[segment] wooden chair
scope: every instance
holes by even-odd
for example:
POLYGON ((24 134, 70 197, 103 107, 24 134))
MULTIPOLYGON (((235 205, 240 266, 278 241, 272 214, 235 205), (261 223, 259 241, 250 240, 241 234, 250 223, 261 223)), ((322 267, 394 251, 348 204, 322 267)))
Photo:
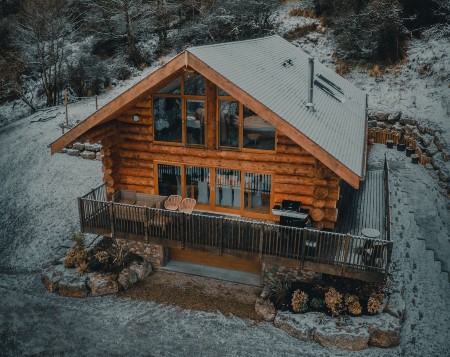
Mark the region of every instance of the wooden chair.
POLYGON ((196 199, 186 198, 184 199, 183 199, 178 208, 180 212, 191 214, 196 204, 196 199))
POLYGON ((172 210, 174 211, 178 209, 180 204, 182 201, 182 197, 178 195, 170 195, 164 203, 164 205, 165 209, 172 210))

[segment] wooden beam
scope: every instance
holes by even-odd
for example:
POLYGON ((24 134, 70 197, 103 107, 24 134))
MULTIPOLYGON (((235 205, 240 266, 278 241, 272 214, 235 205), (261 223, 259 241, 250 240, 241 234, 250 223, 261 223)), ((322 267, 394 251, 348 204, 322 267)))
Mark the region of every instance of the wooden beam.
POLYGON ((180 54, 169 62, 120 95, 109 103, 100 109, 55 141, 50 144, 52 155, 70 144, 87 131, 99 124, 109 121, 133 106, 144 98, 152 88, 156 86, 169 75, 183 67, 185 63, 184 55, 180 54))
POLYGON ((220 87, 232 96, 237 99, 256 113, 270 122, 270 123, 303 148, 309 152, 331 170, 341 177, 356 189, 359 188, 360 177, 331 155, 319 146, 313 141, 264 105, 258 101, 246 92, 235 85, 226 78, 214 70, 191 53, 188 53, 189 60, 189 66, 201 74, 206 78, 220 87))

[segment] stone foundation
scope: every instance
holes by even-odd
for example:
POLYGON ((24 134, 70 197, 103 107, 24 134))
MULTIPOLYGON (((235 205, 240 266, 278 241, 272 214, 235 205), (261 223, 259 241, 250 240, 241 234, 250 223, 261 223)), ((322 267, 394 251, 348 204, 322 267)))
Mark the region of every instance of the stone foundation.
POLYGON ((118 245, 120 245, 124 247, 131 252, 135 254, 140 256, 147 261, 151 262, 152 266, 157 269, 164 265, 167 261, 168 257, 168 249, 160 245, 151 243, 144 243, 122 239, 115 239, 118 245))
POLYGON ((286 277, 288 280, 295 281, 307 282, 311 283, 320 278, 320 274, 316 272, 286 265, 276 264, 269 262, 263 262, 262 266, 263 276, 263 284, 266 285, 271 279, 284 280, 286 277))

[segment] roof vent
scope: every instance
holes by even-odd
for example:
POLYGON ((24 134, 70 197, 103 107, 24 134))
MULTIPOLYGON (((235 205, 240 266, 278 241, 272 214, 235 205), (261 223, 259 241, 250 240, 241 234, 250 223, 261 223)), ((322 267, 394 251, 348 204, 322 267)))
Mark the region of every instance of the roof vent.
POLYGON ((313 101, 314 87, 314 58, 310 57, 309 60, 309 89, 308 102, 306 105, 309 110, 313 111, 315 110, 313 101))
POLYGON ((286 60, 282 63, 283 67, 288 68, 294 65, 293 61, 291 60, 293 59, 288 59, 286 60))

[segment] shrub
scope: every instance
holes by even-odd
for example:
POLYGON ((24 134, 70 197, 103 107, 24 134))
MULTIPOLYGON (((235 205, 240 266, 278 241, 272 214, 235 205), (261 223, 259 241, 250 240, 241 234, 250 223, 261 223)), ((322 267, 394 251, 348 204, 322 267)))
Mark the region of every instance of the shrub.
POLYGON ((110 249, 108 251, 109 255, 113 258, 113 260, 112 264, 114 264, 118 267, 124 267, 126 259, 129 253, 124 249, 122 245, 112 245, 110 249))
POLYGON ((291 281, 286 277, 283 278, 285 279, 278 279, 271 275, 268 277, 270 292, 270 296, 274 298, 276 303, 280 303, 284 304, 287 298, 289 291, 291 287, 291 281))
POLYGON ((348 294, 345 297, 344 301, 349 313, 354 316, 356 316, 361 315, 362 311, 362 309, 361 305, 357 296, 348 294))
POLYGON ((76 267, 76 271, 79 276, 81 276, 85 274, 88 269, 88 264, 85 260, 84 262, 82 262, 76 267))
POLYGON ((317 310, 321 310, 325 305, 324 301, 321 299, 317 298, 313 298, 310 303, 311 310, 312 309, 317 310))
POLYGON ((312 24, 298 25, 294 28, 288 31, 284 34, 284 38, 290 41, 303 37, 309 33, 316 30, 317 26, 318 25, 314 23, 310 23, 312 24))
POLYGON ((109 253, 103 250, 101 250, 95 254, 95 258, 101 263, 107 263, 110 255, 109 254, 109 253))
POLYGON ((367 304, 367 309, 370 314, 377 314, 381 312, 382 306, 383 294, 375 293, 373 293, 369 298, 367 304))
POLYGON ((333 316, 338 316, 342 312, 343 306, 342 300, 343 300, 342 294, 340 294, 337 290, 333 288, 329 288, 327 292, 325 294, 325 303, 327 307, 332 315, 333 316))
POLYGON ((294 312, 298 312, 303 313, 307 311, 308 309, 308 303, 309 299, 307 293, 300 290, 296 290, 293 295, 291 303, 294 312))

